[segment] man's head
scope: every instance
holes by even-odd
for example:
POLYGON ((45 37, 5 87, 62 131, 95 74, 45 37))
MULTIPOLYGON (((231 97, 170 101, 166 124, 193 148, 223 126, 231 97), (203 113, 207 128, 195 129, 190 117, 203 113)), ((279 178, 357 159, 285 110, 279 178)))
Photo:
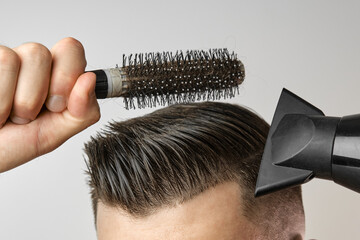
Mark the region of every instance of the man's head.
POLYGON ((218 239, 229 240, 252 239, 301 239, 304 233, 304 217, 300 187, 285 190, 266 196, 255 199, 254 192, 258 170, 269 127, 267 123, 255 114, 240 106, 222 103, 207 102, 201 103, 175 105, 158 110, 150 114, 123 122, 110 124, 109 129, 93 138, 85 147, 88 158, 88 164, 92 197, 99 240, 122 239, 132 240, 139 239, 153 240, 158 239, 207 240, 218 239))

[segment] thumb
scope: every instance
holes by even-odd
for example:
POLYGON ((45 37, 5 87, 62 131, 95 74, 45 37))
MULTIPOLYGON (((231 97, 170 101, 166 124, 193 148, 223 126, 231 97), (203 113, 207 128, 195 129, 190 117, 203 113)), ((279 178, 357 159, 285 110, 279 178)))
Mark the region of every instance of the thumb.
POLYGON ((53 113, 49 112, 38 119, 41 130, 41 134, 38 134, 39 139, 37 140, 39 144, 38 155, 46 153, 55 149, 68 139, 98 121, 100 117, 100 112, 98 103, 96 98, 95 91, 96 78, 95 74, 89 72, 81 75, 77 80, 69 96, 67 109, 60 113, 53 113))
POLYGON ((94 123, 98 120, 100 116, 99 105, 98 105, 95 93, 96 77, 94 73, 89 72, 81 75, 76 82, 72 90, 68 100, 68 104, 67 109, 69 113, 73 118, 86 124, 90 125, 94 123))

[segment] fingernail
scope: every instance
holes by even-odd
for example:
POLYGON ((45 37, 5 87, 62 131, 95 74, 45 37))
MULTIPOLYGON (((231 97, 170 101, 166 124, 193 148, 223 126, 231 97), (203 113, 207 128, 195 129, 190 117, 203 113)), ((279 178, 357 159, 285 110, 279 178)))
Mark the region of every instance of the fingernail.
POLYGON ((15 116, 11 116, 10 118, 13 123, 20 124, 26 124, 30 122, 30 121, 31 120, 22 118, 15 116))
POLYGON ((57 95, 52 95, 54 96, 50 96, 46 104, 47 107, 50 111, 55 112, 59 112, 63 111, 66 107, 66 103, 64 97, 57 95))

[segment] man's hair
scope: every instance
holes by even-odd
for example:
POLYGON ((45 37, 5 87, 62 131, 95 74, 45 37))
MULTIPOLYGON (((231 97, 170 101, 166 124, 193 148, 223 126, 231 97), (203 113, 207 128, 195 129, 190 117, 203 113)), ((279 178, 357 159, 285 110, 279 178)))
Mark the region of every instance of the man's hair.
POLYGON ((303 213, 300 187, 284 190, 266 197, 254 198, 254 192, 257 175, 269 127, 265 121, 248 109, 235 105, 216 102, 197 103, 173 105, 153 112, 147 115, 122 122, 111 123, 105 131, 92 138, 90 142, 85 145, 85 151, 88 157, 87 161, 94 212, 96 217, 98 200, 109 206, 120 207, 134 217, 141 217, 149 215, 162 207, 180 204, 219 184, 229 182, 237 182, 241 188, 244 215, 250 220, 257 224, 274 218, 277 212, 279 223, 283 231, 289 221, 289 216, 296 214, 303 213))

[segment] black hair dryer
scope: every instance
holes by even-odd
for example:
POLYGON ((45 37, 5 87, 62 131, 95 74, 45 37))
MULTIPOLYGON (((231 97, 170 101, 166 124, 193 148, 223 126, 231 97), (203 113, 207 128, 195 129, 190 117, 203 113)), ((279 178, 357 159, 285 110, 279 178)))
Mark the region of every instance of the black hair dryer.
POLYGON ((275 112, 266 143, 257 180, 255 192, 255 196, 259 196, 285 188, 305 183, 314 177, 331 180, 345 187, 360 193, 360 114, 341 117, 330 117, 324 116, 323 112, 289 91, 285 89, 283 89, 275 112))

